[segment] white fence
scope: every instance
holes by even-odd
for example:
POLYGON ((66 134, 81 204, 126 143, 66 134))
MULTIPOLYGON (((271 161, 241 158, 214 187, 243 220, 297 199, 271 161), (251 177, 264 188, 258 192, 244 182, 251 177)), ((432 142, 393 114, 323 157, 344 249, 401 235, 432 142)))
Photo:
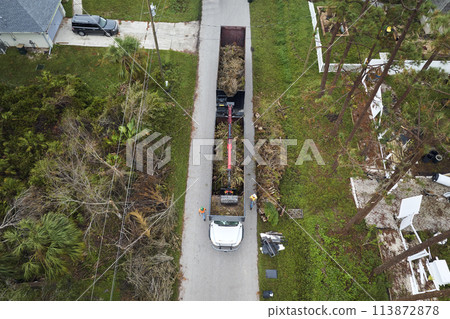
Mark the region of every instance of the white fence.
MULTIPOLYGON (((324 67, 322 47, 318 25, 317 17, 315 12, 315 8, 313 3, 309 1, 308 3, 311 17, 312 21, 313 30, 315 30, 315 41, 319 71, 320 72, 324 72, 324 67)), ((422 61, 418 62, 413 60, 406 60, 403 67, 397 66, 393 66, 389 71, 390 75, 394 74, 399 73, 405 69, 412 69, 418 71, 422 68, 426 61, 422 61)), ((438 68, 442 69, 445 73, 450 73, 450 63, 443 61, 433 61, 430 66, 432 68, 438 68)), ((343 64, 342 69, 346 71, 355 71, 361 68, 361 64, 343 64)), ((372 59, 368 65, 374 67, 383 66, 387 61, 387 59, 372 59)), ((336 72, 338 68, 339 64, 335 63, 330 63, 329 68, 329 72, 336 72)), ((386 54, 380 54, 380 55, 386 56, 386 54)))

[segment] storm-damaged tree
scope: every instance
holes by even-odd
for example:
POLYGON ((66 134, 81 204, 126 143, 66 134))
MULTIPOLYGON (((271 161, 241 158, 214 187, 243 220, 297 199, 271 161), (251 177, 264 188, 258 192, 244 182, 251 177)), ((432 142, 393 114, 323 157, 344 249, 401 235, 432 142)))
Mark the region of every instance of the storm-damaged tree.
POLYGON ((433 245, 450 237, 450 229, 440 234, 432 237, 423 242, 408 249, 402 253, 389 259, 381 265, 373 269, 373 274, 379 274, 384 271, 388 269, 398 263, 404 259, 417 253, 433 245))
POLYGON ((449 35, 450 15, 446 14, 444 15, 437 12, 430 19, 429 25, 432 31, 431 37, 435 40, 432 41, 433 50, 430 56, 426 62, 420 70, 409 84, 407 88, 402 95, 398 98, 396 103, 392 108, 394 112, 399 110, 406 98, 413 88, 414 84, 418 82, 421 77, 422 77, 424 72, 428 69, 431 64, 438 55, 440 51, 449 50, 450 46, 448 45, 449 41, 449 35))
POLYGON ((360 32, 359 29, 363 29, 367 25, 364 17, 367 12, 365 11, 370 9, 369 4, 369 0, 363 1, 350 1, 348 8, 351 9, 345 11, 347 20, 352 23, 348 27, 349 36, 346 40, 346 46, 340 59, 335 75, 331 84, 329 90, 328 94, 331 95, 335 88, 338 80, 341 74, 342 69, 345 61, 351 48, 355 42, 360 32), (359 13, 356 17, 352 14, 354 10, 351 10, 354 6, 355 3, 361 6, 359 13))
MULTIPOLYGON (((416 35, 420 33, 422 26, 417 18, 419 16, 431 16, 431 5, 428 3, 421 5, 416 10, 406 5, 412 1, 402 1, 402 4, 385 4, 382 9, 378 7, 379 13, 372 7, 367 12, 361 20, 359 28, 360 34, 370 35, 376 33, 377 36, 370 49, 368 57, 365 61, 362 61, 362 67, 358 75, 353 83, 352 87, 345 100, 337 119, 331 136, 337 136, 344 115, 348 109, 353 96, 361 84, 362 80, 366 74, 370 61, 381 50, 394 46, 394 49, 390 52, 391 58, 395 50, 396 60, 403 61, 405 57, 412 58, 417 60, 421 59, 421 46, 417 46, 417 37, 416 35), (393 32, 388 32, 388 29, 394 30, 396 24, 399 28, 403 28, 403 34, 407 37, 406 41, 401 41, 396 32, 391 36, 393 32), (409 25, 407 33, 402 26, 408 24, 411 15, 405 14, 411 11, 416 14, 409 25), (378 14, 378 18, 371 16, 378 14), (376 21, 382 21, 381 25, 376 21), (378 47, 374 47, 378 41, 378 47), (400 44, 399 49, 395 48, 400 44)), ((394 58, 390 61, 383 65, 377 65, 378 69, 387 67, 388 69, 394 64, 394 58)), ((338 164, 335 161, 333 172, 338 164)), ((380 75, 379 80, 384 80, 380 75)), ((382 85, 381 81, 376 84, 382 85)), ((369 100, 373 100, 373 96, 369 100)))
POLYGON ((340 151, 336 154, 336 158, 334 164, 333 162, 332 171, 335 172, 339 163, 339 158, 345 151, 349 144, 353 139, 356 132, 360 127, 362 122, 365 118, 365 116, 370 108, 372 102, 380 87, 387 75, 391 66, 393 65, 394 61, 399 50, 408 33, 409 29, 413 23, 416 18, 420 8, 424 0, 418 0, 414 9, 412 9, 403 31, 391 53, 390 57, 388 61, 384 67, 383 71, 371 92, 362 110, 361 115, 358 119, 353 128, 351 132, 345 141, 340 151))
POLYGON ((376 35, 370 48, 366 59, 363 60, 358 74, 353 82, 351 89, 347 94, 336 121, 331 136, 337 136, 341 124, 344 116, 356 91, 360 86, 365 75, 368 67, 375 54, 381 50, 382 46, 383 29, 387 18, 384 12, 381 8, 372 8, 365 14, 364 23, 360 30, 366 34, 371 34, 375 32, 376 35))
POLYGON ((421 157, 423 155, 422 150, 423 143, 421 140, 408 157, 401 162, 395 169, 392 175, 378 189, 365 205, 363 208, 359 209, 357 213, 350 219, 343 229, 343 233, 348 233, 352 229, 353 225, 360 223, 376 206, 400 180, 412 167, 421 157))
MULTIPOLYGON (((344 228, 344 232, 348 232, 354 224, 361 222, 397 183, 415 164, 423 156, 425 148, 430 148, 430 146, 440 145, 447 150, 449 146, 450 122, 446 120, 445 113, 441 112, 443 107, 442 102, 446 95, 442 90, 442 86, 445 86, 445 80, 447 77, 446 73, 433 68, 425 73, 426 77, 434 83, 428 89, 414 91, 414 95, 406 101, 401 117, 392 112, 385 115, 384 120, 384 126, 395 132, 401 131, 411 139, 408 143, 410 151, 404 157, 398 156, 401 162, 396 164, 396 168, 390 178, 386 180, 372 197, 366 204, 348 223, 344 228)), ((403 83, 407 74, 396 75, 393 83, 403 83)))
POLYGON ((345 1, 330 1, 327 11, 327 18, 331 23, 330 31, 331 33, 331 37, 325 52, 325 56, 324 67, 321 82, 320 91, 318 97, 319 99, 325 94, 325 90, 329 69, 331 58, 332 48, 335 43, 336 37, 339 31, 344 20, 344 13, 347 6, 345 1), (332 16, 328 16, 329 11, 332 16))

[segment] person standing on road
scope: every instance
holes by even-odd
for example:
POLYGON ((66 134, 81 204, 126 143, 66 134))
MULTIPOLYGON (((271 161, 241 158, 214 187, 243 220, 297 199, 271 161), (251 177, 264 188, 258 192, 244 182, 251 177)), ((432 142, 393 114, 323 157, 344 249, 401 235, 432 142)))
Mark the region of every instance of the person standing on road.
POLYGON ((251 202, 250 203, 250 209, 252 209, 254 205, 255 204, 257 199, 257 195, 256 194, 252 194, 250 197, 251 202))
POLYGON ((203 207, 202 206, 199 210, 199 214, 201 214, 204 221, 206 221, 206 209, 203 207))

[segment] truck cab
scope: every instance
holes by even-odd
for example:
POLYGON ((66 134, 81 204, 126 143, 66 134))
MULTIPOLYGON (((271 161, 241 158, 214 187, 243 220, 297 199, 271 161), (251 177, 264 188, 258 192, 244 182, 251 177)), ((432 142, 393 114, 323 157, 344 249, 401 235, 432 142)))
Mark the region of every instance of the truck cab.
POLYGON ((243 198, 242 196, 237 196, 237 202, 227 203, 223 201, 223 195, 213 195, 211 199, 211 213, 208 218, 211 222, 209 226, 209 236, 214 249, 225 252, 237 250, 243 239, 244 235, 244 229, 243 224, 244 218, 243 213, 244 209, 243 198))
POLYGON ((209 233, 211 242, 214 249, 225 252, 230 251, 234 251, 238 249, 243 239, 244 235, 243 224, 238 221, 212 221, 210 224, 210 229, 209 233))

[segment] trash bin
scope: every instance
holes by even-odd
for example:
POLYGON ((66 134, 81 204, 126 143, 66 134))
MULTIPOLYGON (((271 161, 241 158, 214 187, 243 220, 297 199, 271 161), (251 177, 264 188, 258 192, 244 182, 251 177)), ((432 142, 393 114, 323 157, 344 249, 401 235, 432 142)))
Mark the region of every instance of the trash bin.
POLYGON ((24 45, 25 44, 18 44, 17 46, 18 52, 22 55, 26 55, 27 53, 27 51, 24 45))
POLYGON ((422 157, 422 162, 425 163, 430 163, 432 161, 433 157, 431 154, 427 154, 422 157))

